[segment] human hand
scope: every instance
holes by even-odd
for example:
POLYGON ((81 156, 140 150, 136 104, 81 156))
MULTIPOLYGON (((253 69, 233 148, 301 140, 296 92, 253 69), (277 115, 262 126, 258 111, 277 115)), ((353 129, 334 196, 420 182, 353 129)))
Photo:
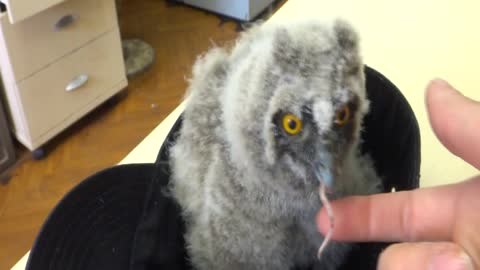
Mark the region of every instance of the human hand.
MULTIPOLYGON (((417 190, 367 196, 354 196, 332 202, 332 207, 335 214, 335 229, 332 236, 333 240, 362 242, 371 241, 404 242, 389 246, 381 255, 377 267, 381 270, 409 269, 413 270, 474 269, 480 270, 480 175, 460 183, 417 190)), ((427 88, 426 101, 432 127, 438 139, 452 152, 480 170, 480 103, 463 96, 445 81, 437 80, 431 82, 427 88)), ((328 231, 329 222, 325 209, 322 208, 317 217, 317 223, 320 231, 324 234, 328 231)))

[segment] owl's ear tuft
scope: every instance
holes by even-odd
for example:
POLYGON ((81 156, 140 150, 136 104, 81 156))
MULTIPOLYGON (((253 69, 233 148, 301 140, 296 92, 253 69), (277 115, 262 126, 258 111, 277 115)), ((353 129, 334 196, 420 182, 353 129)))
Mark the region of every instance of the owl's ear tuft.
POLYGON ((341 19, 334 20, 333 30, 340 52, 341 57, 345 60, 345 73, 356 76, 362 76, 363 72, 363 65, 362 60, 360 55, 359 42, 359 36, 353 26, 346 21, 341 19))
POLYGON ((359 49, 358 48, 359 38, 357 33, 351 25, 346 21, 341 19, 337 19, 334 23, 333 29, 334 29, 335 36, 339 45, 342 49, 350 51, 359 49))

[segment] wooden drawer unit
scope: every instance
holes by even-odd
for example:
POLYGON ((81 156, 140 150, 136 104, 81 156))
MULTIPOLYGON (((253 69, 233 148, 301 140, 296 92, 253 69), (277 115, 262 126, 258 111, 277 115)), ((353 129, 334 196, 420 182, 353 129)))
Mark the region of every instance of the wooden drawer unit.
POLYGON ((12 74, 17 82, 24 79, 45 66, 71 52, 80 46, 104 33, 117 27, 115 2, 110 0, 70 0, 56 6, 19 23, 11 24, 4 12, 0 19, 0 29, 4 42, 0 43, 3 48, 7 52, 8 60, 12 68, 12 74))
POLYGON ((6 0, 2 0, 2 2, 7 5, 8 9, 8 15, 10 19, 11 23, 16 23, 27 18, 47 9, 55 5, 64 1, 65 0, 6 0))
POLYGON ((3 81, 14 132, 18 140, 31 150, 36 150, 53 137, 100 104, 127 86, 120 36, 116 14, 115 0, 68 0, 12 25, 4 12, 0 18, 0 67, 3 81))
POLYGON ((63 121, 71 121, 70 117, 77 111, 90 104, 94 101, 102 101, 113 94, 107 92, 121 81, 124 73, 121 48, 117 45, 120 41, 117 31, 112 31, 64 58, 24 81, 18 84, 19 95, 24 107, 29 109, 24 111, 27 124, 32 139, 40 137, 63 121))

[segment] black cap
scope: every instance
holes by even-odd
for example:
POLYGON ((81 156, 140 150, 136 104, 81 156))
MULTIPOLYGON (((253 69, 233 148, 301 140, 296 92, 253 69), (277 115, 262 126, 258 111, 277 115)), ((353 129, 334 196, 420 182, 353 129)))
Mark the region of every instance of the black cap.
MULTIPOLYGON (((181 116, 173 127, 159 152, 156 162, 151 164, 132 164, 115 166, 96 173, 83 181, 66 195, 53 210, 42 227, 32 248, 27 264, 27 270, 51 270, 80 269, 84 270, 103 269, 130 270, 191 269, 185 246, 184 235, 185 229, 178 204, 168 195, 167 189, 170 173, 168 161, 168 146, 173 144, 181 126, 181 116)), ((414 114, 407 101, 398 89, 380 73, 369 67, 365 67, 367 94, 371 102, 370 111, 365 120, 362 149, 373 157, 377 170, 384 180, 385 193, 394 188, 398 191, 419 188, 420 154, 420 137, 418 125, 414 114)), ((345 262, 343 269, 375 269, 378 255, 389 243, 358 243, 345 262)))

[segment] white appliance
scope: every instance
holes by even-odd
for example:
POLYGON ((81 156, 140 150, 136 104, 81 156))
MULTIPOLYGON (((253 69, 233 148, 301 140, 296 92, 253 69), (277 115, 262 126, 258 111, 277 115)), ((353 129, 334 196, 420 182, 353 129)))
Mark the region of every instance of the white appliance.
POLYGON ((203 9, 207 10, 229 17, 243 21, 250 21, 255 18, 272 3, 276 0, 180 0, 180 2, 203 9))

